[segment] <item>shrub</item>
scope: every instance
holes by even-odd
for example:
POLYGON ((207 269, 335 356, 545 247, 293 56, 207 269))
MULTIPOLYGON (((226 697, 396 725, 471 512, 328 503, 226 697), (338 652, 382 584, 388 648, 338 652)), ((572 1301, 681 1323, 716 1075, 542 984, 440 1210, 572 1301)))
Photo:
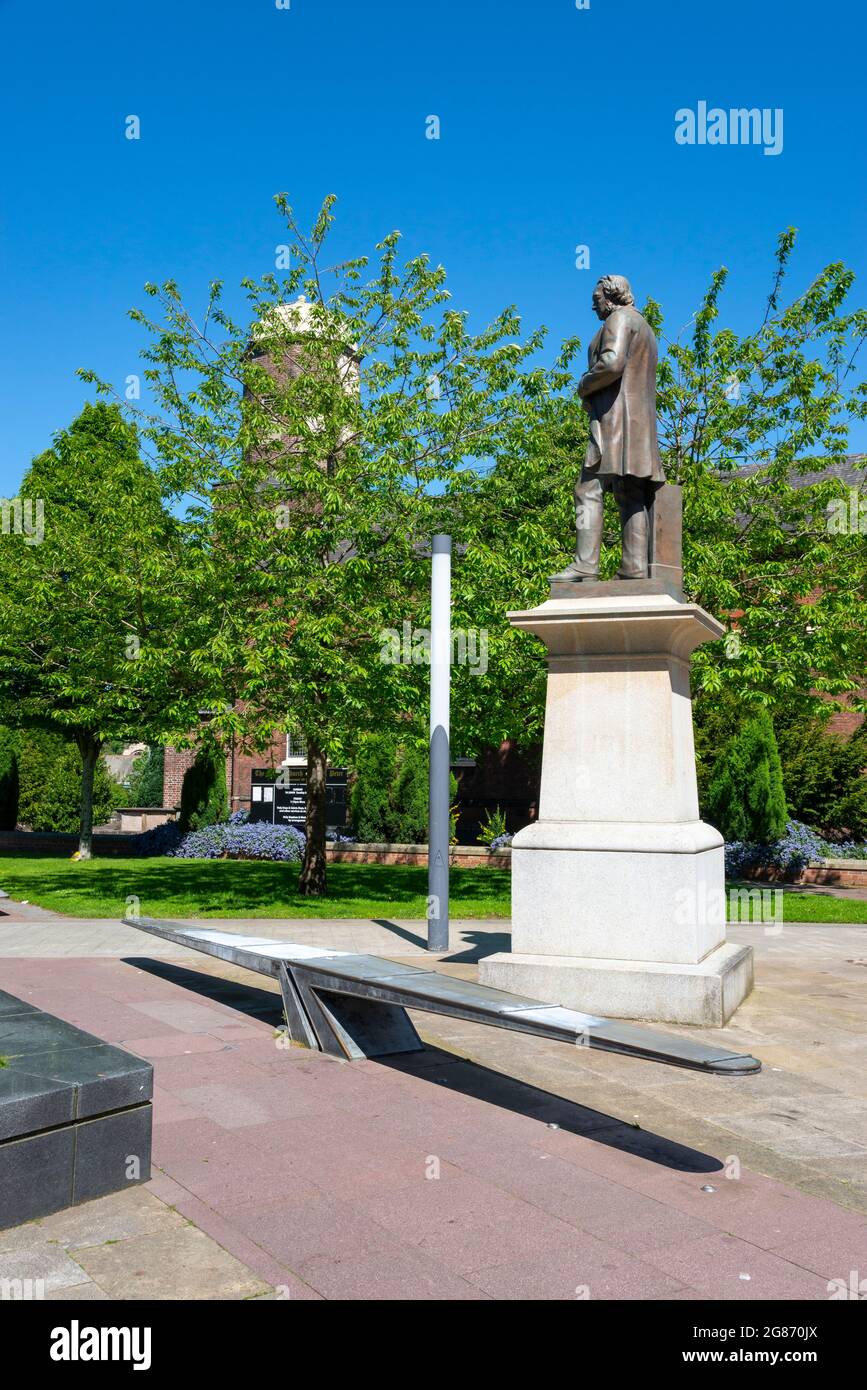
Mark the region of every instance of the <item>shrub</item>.
POLYGON ((170 821, 130 838, 131 854, 144 857, 171 855, 177 849, 182 837, 177 821, 170 821))
POLYGON ((867 726, 863 725, 856 734, 847 739, 826 730, 828 715, 784 719, 777 733, 787 799, 792 815, 814 826, 830 839, 867 836, 867 726))
POLYGON ((140 807, 158 807, 163 805, 165 749, 160 746, 149 747, 146 753, 140 755, 134 762, 130 776, 128 790, 129 798, 128 805, 140 807))
POLYGON ((15 830, 18 820, 19 798, 19 740, 16 731, 0 726, 0 830, 15 830))
POLYGON ((116 781, 112 777, 111 800, 111 806, 113 812, 120 809, 131 806, 135 804, 130 795, 129 789, 122 784, 116 781))
POLYGON ((353 830, 362 843, 389 842, 391 822, 390 789, 395 767, 396 741, 391 735, 375 734, 364 738, 361 742, 354 763, 355 778, 350 793, 350 808, 353 830))
POLYGON ((354 833, 359 841, 366 843, 421 843, 427 839, 428 807, 428 759, 426 749, 413 739, 400 741, 390 734, 375 734, 362 740, 355 762, 355 778, 350 795, 350 806, 354 833))
POLYGON ((395 768, 390 789, 390 802, 391 812, 389 840, 393 843, 415 844, 425 842, 428 831, 428 750, 415 743, 407 743, 397 747, 395 761, 395 768))
POLYGON ((824 843, 824 856, 831 858, 854 859, 867 859, 867 842, 859 842, 849 841, 835 842, 824 843))
MULTIPOLYGON (((82 760, 76 745, 53 732, 33 729, 21 731, 19 735, 19 772, 20 786, 18 816, 19 822, 34 831, 78 833, 80 826, 80 811, 82 760)), ((93 824, 99 825, 108 821, 114 808, 114 789, 117 785, 109 775, 104 760, 99 758, 95 772, 93 795, 93 824)))
POLYGON ((225 757, 221 748, 213 744, 205 744, 200 748, 192 765, 185 773, 181 790, 179 824, 182 833, 201 830, 227 821, 229 812, 225 762, 225 757))
POLYGON ((724 748, 714 767, 707 793, 707 817, 729 842, 768 843, 780 840, 786 829, 787 813, 780 760, 770 715, 763 711, 752 717, 724 748))
POLYGON ((823 857, 826 852, 825 842, 808 825, 790 819, 786 824, 784 835, 771 843, 736 841, 725 844, 725 869, 728 877, 738 878, 754 868, 769 867, 778 869, 781 873, 794 875, 805 865, 823 857))
POLYGON ((222 858, 267 860, 294 863, 301 863, 306 841, 304 834, 296 827, 273 824, 266 822, 240 822, 231 820, 186 833, 176 847, 168 851, 169 857, 190 858, 222 858))
POLYGON ((494 811, 487 810, 479 831, 477 839, 479 843, 491 846, 495 840, 499 840, 506 834, 506 823, 505 814, 498 805, 494 811))
POLYGON ((488 846, 489 852, 494 853, 500 850, 511 846, 513 838, 513 833, 507 832, 503 832, 492 840, 488 846))

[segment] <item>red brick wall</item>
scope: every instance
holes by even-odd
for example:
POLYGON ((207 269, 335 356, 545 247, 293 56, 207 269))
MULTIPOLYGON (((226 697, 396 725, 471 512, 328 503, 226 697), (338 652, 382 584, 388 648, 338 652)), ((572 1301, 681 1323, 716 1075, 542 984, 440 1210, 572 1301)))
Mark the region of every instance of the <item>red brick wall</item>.
POLYGON ((163 807, 177 808, 180 804, 181 789, 184 774, 191 765, 195 757, 195 749, 179 749, 169 746, 165 750, 163 807))
MULTIPOLYGON (((285 752, 285 735, 275 734, 270 748, 257 752, 245 751, 237 741, 226 753, 226 772, 231 812, 249 806, 252 769, 271 766, 278 768, 282 763, 285 752)), ((179 749, 167 747, 165 753, 164 792, 163 803, 165 807, 179 807, 183 777, 195 758, 195 749, 179 749)))
MULTIPOLYGON (((858 711, 845 710, 834 714, 828 724, 829 731, 846 738, 854 734, 866 717, 858 711)), ((861 692, 862 696, 867 692, 861 692)))
POLYGON ((237 743, 227 754, 227 784, 229 789, 230 811, 249 808, 252 773, 253 768, 273 767, 280 768, 285 754, 285 735, 275 733, 270 748, 256 752, 245 750, 237 743))

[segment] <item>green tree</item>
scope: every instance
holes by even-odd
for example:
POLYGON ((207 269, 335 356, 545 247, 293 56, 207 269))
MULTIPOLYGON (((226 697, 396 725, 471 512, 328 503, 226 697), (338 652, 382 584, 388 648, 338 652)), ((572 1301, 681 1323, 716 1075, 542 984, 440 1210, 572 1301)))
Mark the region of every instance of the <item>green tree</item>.
MULTIPOLYGON (((18 818, 21 824, 34 831, 73 833, 80 827, 82 756, 76 744, 49 729, 29 728, 21 731, 19 737, 20 794, 18 818)), ((107 821, 114 809, 116 785, 108 772, 103 759, 99 756, 93 769, 92 806, 93 823, 98 825, 107 821)))
POLYGON ((168 729, 187 729, 195 722, 198 705, 189 664, 179 644, 196 601, 197 587, 188 581, 179 526, 163 503, 158 475, 140 458, 136 433, 116 406, 88 405, 71 426, 55 435, 53 447, 35 458, 22 484, 22 496, 38 500, 44 511, 44 535, 37 544, 22 536, 5 537, 0 545, 0 716, 15 726, 50 729, 76 744, 81 761, 79 850, 83 859, 91 856, 94 779, 103 742, 135 733, 156 737, 168 729))
POLYGON ((388 841, 390 834, 390 790, 394 774, 396 750, 396 736, 392 733, 369 734, 361 740, 354 758, 354 776, 350 792, 350 810, 353 832, 362 843, 376 843, 388 841))
POLYGON ((411 844, 426 843, 428 838, 429 794, 429 758, 427 748, 418 741, 405 741, 398 747, 391 790, 393 842, 411 844))
POLYGON ((0 725, 0 830, 15 830, 18 820, 19 798, 19 755, 20 747, 17 731, 0 725))
POLYGON ((428 752, 417 739, 391 732, 368 735, 362 740, 355 758, 355 775, 351 795, 352 828, 361 842, 426 843, 428 820, 428 752))
POLYGON ((179 827, 182 832, 201 830, 208 826, 225 822, 229 814, 225 756, 220 747, 207 742, 198 751, 193 763, 184 775, 180 800, 179 827))
POLYGON ((769 843, 783 837, 787 821, 787 808, 783 785, 782 770, 772 722, 765 710, 752 717, 724 748, 713 771, 707 793, 707 813, 711 823, 717 827, 727 841, 769 843))
POLYGON ((380 242, 372 272, 365 256, 324 270, 333 199, 328 197, 309 236, 302 233, 284 197, 278 198, 291 245, 292 270, 286 278, 245 282, 252 322, 238 325, 222 308, 220 284, 213 285, 202 317, 185 306, 175 283, 148 287, 156 315, 134 314, 151 336, 145 354, 156 409, 139 423, 142 435, 155 445, 173 490, 202 498, 189 520, 203 563, 199 582, 220 622, 191 660, 210 688, 216 731, 267 740, 291 710, 293 726, 307 741, 307 843, 299 884, 305 894, 325 892, 325 768, 346 762, 362 733, 397 723, 417 710, 423 687, 423 669, 390 659, 382 633, 423 618, 429 583, 424 551, 431 535, 447 526, 462 496, 521 424, 533 419, 532 398, 545 371, 524 367, 543 342, 538 332, 523 340, 515 310, 507 310, 479 333, 469 332, 466 314, 449 307, 445 271, 420 255, 401 263, 396 231, 380 242))
MULTIPOLYGON (((772 286, 757 327, 745 336, 716 326, 727 272, 718 270, 686 340, 666 340, 659 373, 660 442, 669 480, 683 485, 685 590, 690 597, 731 625, 730 640, 701 647, 692 659, 695 689, 711 693, 732 689, 741 698, 771 706, 794 693, 802 707, 817 710, 824 699, 859 691, 867 664, 867 608, 864 535, 832 529, 828 507, 848 496, 848 486, 832 474, 846 456, 849 424, 867 414, 867 386, 856 370, 867 329, 867 312, 847 306, 855 275, 840 262, 825 267, 801 293, 784 295, 796 234, 792 228, 780 237, 772 286)), ((647 311, 662 334, 660 311, 652 304, 647 311)))

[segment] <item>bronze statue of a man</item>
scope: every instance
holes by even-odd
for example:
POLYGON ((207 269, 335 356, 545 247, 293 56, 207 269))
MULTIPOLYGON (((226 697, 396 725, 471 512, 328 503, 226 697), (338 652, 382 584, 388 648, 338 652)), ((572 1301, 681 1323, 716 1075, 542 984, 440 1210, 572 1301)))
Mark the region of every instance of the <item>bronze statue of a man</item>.
POLYGON ((656 487, 665 481, 659 454, 656 415, 656 382, 657 348, 654 332, 636 308, 627 278, 612 274, 599 279, 592 296, 592 307, 602 323, 588 349, 588 368, 577 389, 590 419, 590 438, 580 479, 575 488, 577 537, 576 560, 554 578, 555 582, 598 580, 603 516, 603 493, 610 488, 619 506, 622 531, 622 557, 617 579, 644 579, 649 573, 649 511, 656 487))

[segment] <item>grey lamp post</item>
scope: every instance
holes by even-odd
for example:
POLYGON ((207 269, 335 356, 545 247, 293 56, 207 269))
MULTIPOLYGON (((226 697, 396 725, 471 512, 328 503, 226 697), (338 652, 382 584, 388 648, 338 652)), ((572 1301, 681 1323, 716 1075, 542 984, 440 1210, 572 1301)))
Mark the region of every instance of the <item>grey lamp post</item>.
POLYGON ((430 735, 429 782, 428 931, 428 951, 446 951, 449 946, 449 877, 450 675, 451 653, 451 537, 443 534, 433 536, 431 579, 430 735))

